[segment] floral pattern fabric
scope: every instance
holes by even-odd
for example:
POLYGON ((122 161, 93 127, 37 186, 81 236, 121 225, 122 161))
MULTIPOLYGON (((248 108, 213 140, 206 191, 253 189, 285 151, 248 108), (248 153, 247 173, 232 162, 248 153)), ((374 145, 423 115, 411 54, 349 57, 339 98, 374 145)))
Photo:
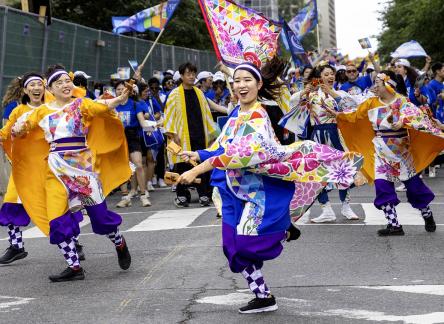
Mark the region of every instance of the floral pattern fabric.
POLYGON ((265 203, 262 175, 299 183, 320 183, 321 185, 304 187, 304 185, 298 187, 301 192, 308 191, 301 197, 295 196, 291 204, 293 210, 301 212, 310 206, 322 188, 328 184, 333 184, 340 188, 348 188, 353 182, 354 176, 362 165, 363 160, 361 155, 351 152, 346 153, 327 146, 310 141, 297 142, 293 144, 285 146, 279 144, 276 139, 270 122, 264 109, 258 105, 246 113, 239 113, 238 117, 229 119, 213 148, 222 146, 225 152, 221 155, 210 158, 212 165, 218 168, 226 170, 227 182, 230 188, 237 197, 247 202, 240 222, 238 226, 238 234, 251 235, 257 235, 256 229, 261 224, 265 203))

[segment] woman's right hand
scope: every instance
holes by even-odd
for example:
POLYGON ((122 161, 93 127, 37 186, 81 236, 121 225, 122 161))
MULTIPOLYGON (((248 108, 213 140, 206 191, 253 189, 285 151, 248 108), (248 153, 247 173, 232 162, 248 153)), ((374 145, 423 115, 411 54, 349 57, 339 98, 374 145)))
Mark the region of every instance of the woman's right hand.
POLYGON ((197 152, 189 151, 184 151, 180 153, 180 157, 183 161, 188 162, 191 160, 196 161, 196 162, 200 160, 199 154, 197 152))

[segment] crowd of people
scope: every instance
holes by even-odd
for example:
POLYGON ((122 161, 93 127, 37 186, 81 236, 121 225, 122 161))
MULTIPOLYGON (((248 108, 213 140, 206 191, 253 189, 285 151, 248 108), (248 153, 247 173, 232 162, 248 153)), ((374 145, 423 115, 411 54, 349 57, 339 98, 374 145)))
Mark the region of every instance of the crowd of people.
POLYGON ((115 245, 120 268, 130 268, 131 258, 125 238, 118 231, 123 217, 108 209, 105 198, 111 193, 122 195, 116 207, 127 208, 138 197, 142 207, 151 207, 150 192, 167 186, 164 173, 171 171, 181 175, 172 187, 174 204, 180 209, 191 205, 191 188, 197 189, 199 206, 209 206, 213 202, 222 220, 223 251, 233 272, 242 273, 255 297, 249 304, 239 310, 241 314, 277 310, 276 300, 265 283, 261 270, 264 261, 278 257, 282 250, 282 240, 296 240, 301 233, 291 221, 291 215, 308 219, 311 205, 317 199, 323 212, 308 220, 314 223, 335 222, 336 216, 329 202, 329 192, 338 188, 342 215, 349 220, 360 219, 349 205, 354 187, 366 183, 375 185, 375 205, 387 219, 387 227, 377 231, 380 236, 404 236, 404 231, 397 218, 396 205, 400 202, 395 191, 406 191, 409 203, 421 212, 427 233, 437 230, 430 204, 435 196, 422 179, 424 170, 434 178, 443 160, 440 154, 444 149, 444 65, 428 58, 422 70, 414 68, 407 59, 392 60, 383 70, 373 56, 369 56, 370 63, 359 66, 352 62, 331 62, 321 55, 309 66, 290 68, 277 56, 259 68, 251 63, 240 63, 234 70, 220 64, 217 72, 200 71, 190 62, 181 64, 177 71, 169 70, 143 79, 143 66, 139 66, 130 80, 112 80, 109 86, 99 86, 90 92, 89 75, 83 71, 69 72, 61 65, 50 66, 45 74, 31 72, 12 80, 3 99, 3 127, 0 132, 1 143, 12 164, 12 173, 0 212, 0 225, 8 227, 10 246, 0 258, 1 265, 27 257, 20 228, 34 222, 61 251, 68 265, 63 272, 48 277, 52 281, 82 280, 85 276, 79 261, 84 257, 78 236, 80 232, 79 223, 86 213, 90 218, 94 233, 107 236, 115 245), (172 142, 182 149, 175 155, 167 148, 172 142), (38 180, 29 183, 29 175, 38 180))

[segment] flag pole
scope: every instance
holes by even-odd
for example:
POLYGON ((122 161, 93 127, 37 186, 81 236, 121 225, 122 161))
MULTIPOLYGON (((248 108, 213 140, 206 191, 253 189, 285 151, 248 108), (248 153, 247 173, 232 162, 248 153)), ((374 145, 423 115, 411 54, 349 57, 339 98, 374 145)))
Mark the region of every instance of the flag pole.
POLYGON ((154 48, 157 44, 165 29, 165 26, 160 32, 150 49, 149 51, 142 62, 141 65, 144 66, 147 60, 152 53, 152 52, 154 48))
POLYGON ((320 42, 319 24, 316 25, 317 41, 317 45, 319 55, 321 53, 320 42))

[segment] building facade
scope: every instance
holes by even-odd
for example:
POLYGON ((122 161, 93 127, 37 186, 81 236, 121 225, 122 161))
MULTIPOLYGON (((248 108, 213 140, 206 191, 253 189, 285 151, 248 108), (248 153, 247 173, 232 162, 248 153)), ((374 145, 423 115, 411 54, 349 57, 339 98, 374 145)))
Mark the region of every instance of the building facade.
POLYGON ((278 0, 239 0, 235 2, 263 13, 266 17, 276 20, 278 20, 278 0))
POLYGON ((318 14, 319 28, 320 44, 321 50, 328 48, 337 48, 336 32, 335 11, 335 0, 318 0, 317 2, 318 14))

